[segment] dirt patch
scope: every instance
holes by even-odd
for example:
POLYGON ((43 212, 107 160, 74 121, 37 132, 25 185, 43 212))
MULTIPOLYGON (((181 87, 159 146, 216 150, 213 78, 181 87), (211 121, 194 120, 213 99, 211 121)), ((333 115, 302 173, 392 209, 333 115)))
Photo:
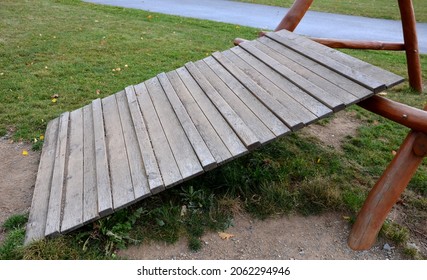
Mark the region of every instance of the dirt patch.
MULTIPOLYGON (((2 159, 0 163, 0 225, 11 215, 24 213, 28 212, 31 205, 32 196, 37 172, 40 153, 38 152, 31 151, 31 145, 23 143, 14 143, 4 137, 0 139, 0 158, 2 159), (28 155, 22 155, 23 150, 28 151, 28 155)), ((0 243, 4 237, 4 232, 0 228, 0 243)))
POLYGON ((131 259, 178 259, 182 260, 199 259, 235 259, 239 260, 250 259, 296 259, 300 260, 319 259, 404 259, 404 255, 400 251, 396 251, 391 244, 389 250, 384 249, 385 242, 381 239, 368 251, 353 251, 347 245, 347 240, 350 228, 348 222, 338 213, 330 213, 319 216, 311 216, 307 217, 295 216, 267 219, 262 221, 253 219, 246 215, 236 215, 234 222, 234 226, 229 228, 226 232, 235 236, 227 240, 221 239, 218 233, 209 233, 202 237, 202 249, 196 253, 188 249, 187 241, 183 238, 173 245, 162 243, 146 243, 139 246, 134 246, 118 252, 119 256, 131 259))
POLYGON ((342 143, 345 138, 349 136, 356 136, 358 127, 362 124, 360 120, 356 118, 355 113, 346 111, 342 111, 335 114, 334 116, 326 125, 316 124, 311 125, 305 128, 301 131, 303 134, 307 134, 313 136, 317 138, 326 146, 331 147, 339 151, 342 151, 342 143))

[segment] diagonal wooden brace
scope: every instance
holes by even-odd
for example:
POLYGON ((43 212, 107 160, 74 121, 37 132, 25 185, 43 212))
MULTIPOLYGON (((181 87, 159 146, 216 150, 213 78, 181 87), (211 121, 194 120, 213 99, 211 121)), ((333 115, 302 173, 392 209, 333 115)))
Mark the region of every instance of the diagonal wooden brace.
POLYGON ((411 131, 406 138, 396 155, 379 180, 370 192, 363 206, 358 215, 356 222, 353 227, 347 244, 354 250, 365 250, 371 248, 375 241, 379 231, 392 207, 397 201, 426 155, 427 155, 427 134, 420 132, 411 131))

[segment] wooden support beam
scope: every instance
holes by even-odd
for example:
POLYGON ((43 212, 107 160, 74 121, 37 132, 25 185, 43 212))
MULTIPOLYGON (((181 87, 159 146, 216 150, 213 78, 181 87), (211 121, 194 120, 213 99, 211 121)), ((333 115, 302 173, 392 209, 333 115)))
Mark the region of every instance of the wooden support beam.
POLYGON ((363 101, 358 103, 358 105, 367 110, 382 116, 403 125, 416 131, 423 132, 427 134, 427 111, 422 110, 394 101, 390 100, 386 98, 375 95, 363 101))
POLYGON ((274 31, 278 31, 284 29, 288 30, 289 31, 294 31, 297 26, 311 5, 314 0, 296 0, 285 16, 279 24, 274 31))
POLYGON ((423 89, 420 60, 419 53, 417 36, 416 29, 416 24, 415 15, 412 3, 412 0, 398 0, 399 8, 401 16, 402 25, 405 48, 407 63, 409 82, 410 86, 417 91, 421 93, 423 89))
POLYGON ((337 48, 360 49, 382 50, 386 50, 401 51, 406 49, 403 43, 393 42, 369 41, 360 41, 350 40, 338 39, 316 38, 310 38, 312 40, 332 48, 337 48))
POLYGON ((426 149, 427 145, 427 135, 421 132, 416 132, 412 131, 408 135, 396 155, 379 180, 370 192, 359 214, 350 234, 348 245, 355 250, 365 250, 371 248, 375 241, 379 231, 393 206, 398 200, 401 194, 404 190, 419 166, 423 161, 424 157, 427 153, 426 149))

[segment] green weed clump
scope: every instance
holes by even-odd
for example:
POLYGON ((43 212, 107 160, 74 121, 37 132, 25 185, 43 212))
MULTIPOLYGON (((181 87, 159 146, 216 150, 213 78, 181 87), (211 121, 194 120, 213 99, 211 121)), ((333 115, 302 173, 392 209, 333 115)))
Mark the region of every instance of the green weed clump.
POLYGON ((0 245, 0 260, 10 260, 21 259, 23 256, 23 245, 25 237, 25 226, 28 219, 26 215, 13 215, 6 220, 3 224, 2 227, 6 234, 5 240, 0 245))

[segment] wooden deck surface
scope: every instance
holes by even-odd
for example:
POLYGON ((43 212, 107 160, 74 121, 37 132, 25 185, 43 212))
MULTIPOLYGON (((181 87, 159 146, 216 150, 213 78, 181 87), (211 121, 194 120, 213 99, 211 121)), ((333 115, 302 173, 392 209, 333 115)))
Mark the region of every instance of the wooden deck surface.
POLYGON ((80 109, 65 113, 48 123, 27 229, 26 243, 53 235, 65 233, 214 168, 269 142, 360 101, 403 81, 401 77, 332 49, 323 46, 308 39, 283 30, 212 55, 200 61, 188 63, 184 66, 168 73, 162 73, 151 79, 134 86, 128 86, 124 90, 103 99, 98 99, 80 109))

